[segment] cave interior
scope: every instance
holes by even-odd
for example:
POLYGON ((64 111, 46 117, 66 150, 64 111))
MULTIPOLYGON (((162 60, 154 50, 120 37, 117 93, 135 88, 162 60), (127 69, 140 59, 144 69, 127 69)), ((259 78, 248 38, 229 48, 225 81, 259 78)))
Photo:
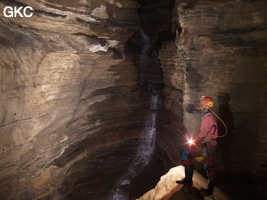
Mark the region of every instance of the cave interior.
MULTIPOLYGON (((230 200, 257 199, 267 199, 267 133, 267 0, 261 0, 71 0, 0 0, 0 90, 0 155, 0 199, 11 200, 62 200, 81 200, 85 199, 100 200, 130 200, 137 199, 156 186, 162 176, 172 168, 182 164, 181 153, 188 146, 187 139, 197 135, 201 121, 201 114, 199 100, 201 96, 211 96, 215 102, 214 110, 227 126, 227 136, 218 138, 215 167, 217 176, 216 185, 230 200), (29 6, 26 16, 9 17, 5 12, 29 6)), ((170 197, 164 199, 203 199, 202 193, 184 186, 170 197)), ((201 175, 206 176, 203 163, 194 161, 195 168, 201 175)), ((219 134, 224 135, 226 129, 218 119, 219 134)))

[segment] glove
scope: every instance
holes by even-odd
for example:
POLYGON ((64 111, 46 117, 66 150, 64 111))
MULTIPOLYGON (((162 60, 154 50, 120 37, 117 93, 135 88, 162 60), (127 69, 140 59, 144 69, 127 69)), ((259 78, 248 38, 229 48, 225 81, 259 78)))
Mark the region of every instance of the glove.
POLYGON ((203 138, 197 137, 194 141, 195 144, 201 144, 201 142, 205 139, 203 138))

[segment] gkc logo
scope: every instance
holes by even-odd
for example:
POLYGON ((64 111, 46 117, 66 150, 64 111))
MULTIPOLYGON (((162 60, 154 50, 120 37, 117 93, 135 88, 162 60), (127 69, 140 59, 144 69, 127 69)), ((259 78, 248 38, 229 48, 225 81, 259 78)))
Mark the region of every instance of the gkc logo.
POLYGON ((18 17, 16 16, 22 17, 26 17, 28 18, 32 16, 33 14, 34 9, 30 6, 23 7, 23 6, 17 8, 17 7, 6 6, 3 11, 4 16, 8 18, 13 17, 18 17), (28 13, 30 14, 27 14, 27 10, 29 10, 28 13))

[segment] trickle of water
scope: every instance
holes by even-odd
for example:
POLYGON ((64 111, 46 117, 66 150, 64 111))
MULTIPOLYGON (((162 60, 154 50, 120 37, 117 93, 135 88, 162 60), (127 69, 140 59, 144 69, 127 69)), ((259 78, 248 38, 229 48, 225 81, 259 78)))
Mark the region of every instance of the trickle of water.
POLYGON ((146 75, 147 77, 147 72, 145 72, 145 68, 147 63, 147 58, 146 58, 149 54, 149 52, 151 48, 150 37, 145 34, 143 30, 143 29, 140 30, 140 34, 142 37, 143 42, 142 46, 142 50, 140 58, 140 67, 141 65, 139 76, 139 80, 141 85, 143 85, 145 81, 146 75))
MULTIPOLYGON (((144 136, 139 139, 139 143, 137 149, 136 157, 134 158, 127 171, 117 182, 111 192, 111 196, 109 200, 124 200, 128 199, 129 196, 128 191, 129 193, 129 188, 131 181, 145 166, 149 164, 150 159, 153 153, 155 147, 156 129, 156 124, 157 114, 158 113, 154 112, 147 115, 149 116, 146 117, 143 130, 144 136)), ((155 110, 156 108, 157 110, 158 98, 159 100, 158 95, 153 95, 151 99, 151 109, 155 110)))
POLYGON ((151 98, 151 109, 153 110, 157 110, 158 108, 159 95, 157 93, 155 96, 154 94, 151 98))
POLYGON ((150 41, 150 37, 145 34, 142 28, 140 31, 143 41, 142 48, 142 55, 148 54, 147 53, 151 46, 150 41))
POLYGON ((139 165, 141 164, 143 167, 147 165, 149 162, 155 146, 156 127, 156 114, 158 113, 151 113, 153 114, 149 114, 146 119, 145 122, 144 130, 145 136, 139 139, 139 144, 136 159, 137 157, 139 165))

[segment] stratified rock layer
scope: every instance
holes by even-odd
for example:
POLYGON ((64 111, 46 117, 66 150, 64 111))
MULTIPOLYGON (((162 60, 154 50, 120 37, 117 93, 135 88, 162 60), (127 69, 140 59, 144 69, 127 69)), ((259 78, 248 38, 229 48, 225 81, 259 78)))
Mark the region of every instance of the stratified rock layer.
MULTIPOLYGON (((253 168, 254 173, 263 173, 267 170, 263 168, 266 164, 259 152, 265 152, 266 148, 262 143, 267 138, 261 134, 266 124, 266 119, 264 116, 266 112, 266 105, 263 103, 266 99, 266 74, 267 26, 266 19, 267 15, 266 10, 266 1, 235 2, 227 1, 222 3, 196 3, 193 8, 186 8, 182 6, 178 9, 180 16, 179 22, 183 30, 178 45, 181 51, 187 72, 184 94, 185 122, 189 132, 196 133, 194 130, 194 122, 196 118, 190 108, 195 106, 202 95, 213 96, 216 107, 213 109, 222 116, 229 108, 234 116, 234 122, 235 128, 234 133, 230 124, 228 122, 229 130, 229 137, 234 134, 233 143, 227 145, 233 145, 234 155, 227 155, 236 162, 240 162, 246 165, 247 169, 253 168), (255 149, 251 151, 244 151, 244 145, 249 149, 255 149), (249 145, 248 142, 255 138, 254 142, 249 145), (201 23, 201 27, 196 25, 201 23), (249 165, 247 159, 251 161, 249 165), (252 147, 256 144, 257 148, 252 147), (240 117, 239 113, 243 113, 240 117)), ((220 133, 222 136, 226 132, 222 129, 220 133)), ((229 113, 228 118, 232 118, 229 113)))
MULTIPOLYGON (((154 95, 150 90, 159 92, 161 86, 160 69, 156 55, 141 55, 143 39, 133 37, 140 33, 141 23, 138 12, 140 5, 135 1, 113 0, 76 1, 54 0, 25 1, 21 0, 2 0, 0 4, 1 13, 0 30, 1 65, 0 81, 1 85, 0 122, 1 149, 0 176, 1 183, 0 198, 7 199, 108 199, 115 180, 126 170, 135 153, 138 140, 142 135, 146 116, 151 112, 157 112, 151 105, 151 100, 154 95), (22 17, 11 18, 5 17, 3 11, 6 6, 16 7, 31 6, 34 10, 32 17, 28 18, 22 17), (149 68, 153 73, 147 76, 150 91, 139 85, 139 69, 136 65, 141 63, 152 65, 157 62, 157 69, 149 68), (101 188, 106 188, 104 193, 101 188)), ((170 23, 169 3, 165 1, 159 1, 151 16, 142 11, 142 18, 152 20, 159 14, 165 17, 151 28, 154 35, 153 44, 157 39, 156 33, 168 30, 170 23)), ((158 151, 162 154, 156 157, 160 158, 169 156, 163 151, 172 149, 167 144, 169 139, 164 135, 164 140, 160 140, 158 151)), ((170 123, 168 113, 161 113, 160 117, 167 116, 166 123, 170 123)), ((177 134, 174 130, 167 135, 172 137, 177 134)), ((160 96, 158 103, 160 108, 161 100, 160 96)), ((171 160, 180 161, 173 157, 171 160)), ((146 33, 151 33, 147 28, 146 33)), ((145 192, 144 186, 141 192, 145 192)), ((171 163, 168 159, 167 164, 171 163)))
MULTIPOLYGON (((228 127, 228 135, 218 139, 216 170, 235 172, 229 177, 237 186, 226 186, 236 198, 260 198, 267 196, 263 188, 266 171, 266 136, 265 131, 267 123, 266 118, 266 78, 267 70, 266 66, 267 60, 267 22, 266 1, 224 1, 176 1, 177 5, 175 13, 177 17, 176 25, 177 29, 176 49, 171 41, 166 43, 160 51, 159 56, 163 71, 163 81, 165 85, 164 91, 166 98, 164 105, 175 113, 180 113, 174 109, 180 100, 183 105, 184 122, 187 132, 187 137, 195 137, 198 133, 201 120, 199 102, 200 96, 210 96, 214 99, 215 105, 214 110, 225 122, 228 127), (250 186, 246 183, 247 179, 255 180, 255 193, 251 192, 250 186), (246 180, 241 181, 239 176, 248 177, 246 180), (249 177, 254 174, 254 178, 249 177)), ((219 135, 225 135, 225 127, 219 122, 219 135)), ((220 180, 225 180, 227 185, 226 176, 220 180)))
MULTIPOLYGON (((1 141, 0 145, 1 149, 1 186, 0 193, 1 199, 62 199, 69 195, 76 186, 85 183, 83 179, 87 176, 87 182, 93 181, 95 185, 114 171, 121 170, 122 162, 109 167, 114 160, 104 160, 108 151, 111 157, 119 150, 125 149, 125 142, 135 140, 141 131, 146 105, 149 95, 145 94, 137 84, 138 76, 130 54, 124 53, 124 43, 140 28, 138 15, 135 9, 139 6, 136 2, 114 1, 104 1, 27 1, 27 5, 32 6, 35 10, 32 18, 5 18, 1 12, 1 73, 0 77, 1 85, 1 141), (107 170, 99 170, 101 167, 107 170)), ((24 5, 25 1, 1 1, 0 6, 2 12, 5 6, 19 6, 24 5)), ((125 155, 132 151, 126 149, 125 155)))

